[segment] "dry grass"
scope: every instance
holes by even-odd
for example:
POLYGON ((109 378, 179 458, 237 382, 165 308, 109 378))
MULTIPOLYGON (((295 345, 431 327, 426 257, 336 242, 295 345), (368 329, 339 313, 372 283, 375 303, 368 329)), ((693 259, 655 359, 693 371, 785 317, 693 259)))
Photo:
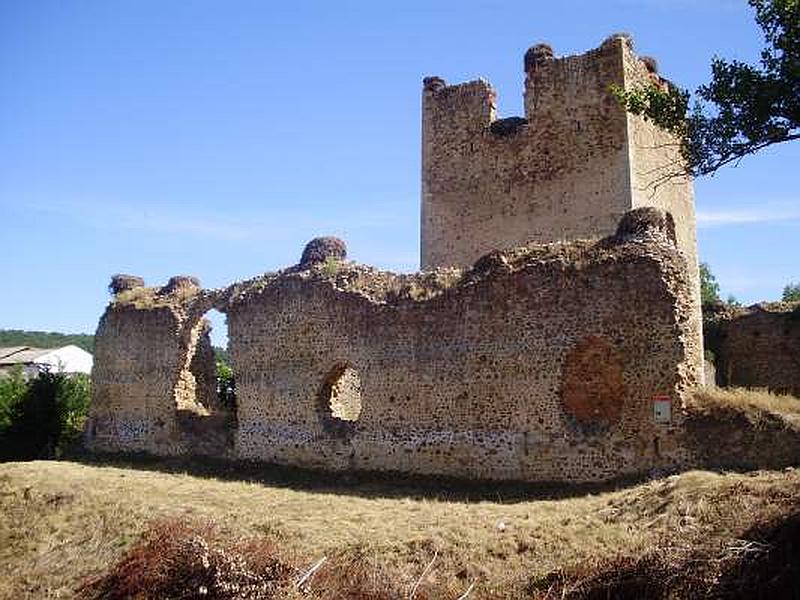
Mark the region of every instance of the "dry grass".
MULTIPOLYGON (((319 484, 314 481, 270 484, 220 480, 136 469, 57 462, 0 464, 0 562, 3 566, 0 597, 27 598, 69 597, 86 578, 104 573, 130 550, 154 520, 165 518, 215 522, 218 539, 236 540, 262 535, 298 568, 307 567, 325 555, 330 559, 313 578, 319 589, 342 589, 343 582, 356 581, 362 590, 380 590, 380 584, 407 595, 428 564, 433 563, 419 589, 418 597, 456 597, 474 583, 473 598, 541 597, 548 591, 538 586, 554 573, 572 573, 582 565, 646 555, 664 547, 706 548, 710 554, 737 542, 759 523, 783 518, 800 507, 800 472, 792 470, 741 475, 691 472, 625 489, 554 499, 537 499, 531 495, 468 498, 471 494, 387 481, 319 484)), ((365 593, 349 597, 380 598, 388 596, 365 593)))
POLYGON ((219 531, 210 523, 176 519, 162 519, 153 523, 123 559, 102 575, 90 578, 79 588, 79 594, 87 599, 106 600, 125 600, 133 598, 173 598, 202 596, 210 599, 231 598, 269 599, 286 596, 285 588, 290 588, 297 571, 279 558, 277 548, 266 539, 249 538, 233 541, 220 535, 219 531))
POLYGON ((158 298, 158 288, 148 287, 143 286, 121 291, 112 299, 113 304, 121 306, 126 305, 130 305, 139 309, 144 308, 150 308, 156 305, 158 298))
MULTIPOLYGON (((132 599, 202 597, 211 600, 270 600, 277 599, 332 600, 336 598, 353 598, 363 600, 394 600, 412 595, 375 558, 359 551, 349 551, 317 560, 311 567, 292 565, 284 550, 268 536, 234 537, 222 535, 213 523, 186 519, 162 519, 155 522, 121 560, 99 576, 89 578, 77 591, 84 600, 127 600, 132 599)), ((426 600, 460 594, 451 592, 437 585, 435 591, 428 586, 412 588, 414 600, 426 600)))
POLYGON ((757 426, 777 418, 782 420, 788 425, 800 428, 800 399, 787 395, 776 394, 765 389, 727 388, 706 388, 696 392, 689 408, 693 413, 704 416, 724 416, 724 413, 734 411, 746 417, 753 425, 757 426))
POLYGON ((168 293, 162 293, 162 288, 150 287, 137 287, 119 292, 112 300, 112 304, 116 306, 132 306, 138 309, 150 309, 167 306, 172 306, 182 304, 188 302, 200 294, 200 288, 189 286, 182 286, 175 289, 168 293))

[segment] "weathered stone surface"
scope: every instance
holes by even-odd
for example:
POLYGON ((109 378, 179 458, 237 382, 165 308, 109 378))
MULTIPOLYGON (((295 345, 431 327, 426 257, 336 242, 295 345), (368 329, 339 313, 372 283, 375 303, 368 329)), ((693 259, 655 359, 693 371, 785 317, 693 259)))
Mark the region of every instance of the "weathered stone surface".
POLYGON ((580 55, 557 58, 547 44, 535 45, 525 55, 525 116, 497 119, 495 90, 484 80, 448 86, 442 78, 427 78, 423 84, 421 258, 422 268, 457 266, 466 267, 490 251, 525 244, 602 238, 613 234, 622 215, 637 207, 655 207, 671 214, 675 240, 688 259, 693 276, 698 277, 692 182, 680 174, 681 160, 677 140, 647 121, 626 112, 609 91, 612 84, 628 90, 645 83, 668 85, 653 69, 653 60, 637 57, 628 34, 613 34, 598 48, 580 55))
POLYGON ((719 384, 727 386, 762 387, 777 392, 791 394, 800 397, 800 303, 776 303, 757 304, 748 308, 722 307, 715 312, 711 311, 705 321, 706 344, 715 356, 716 377, 719 384))
MULTIPOLYGON (((237 384, 237 423, 229 424, 234 443, 227 456, 335 470, 357 469, 446 475, 471 478, 571 481, 594 481, 683 464, 690 460, 683 446, 680 407, 688 391, 702 380, 702 352, 691 284, 684 257, 667 237, 645 230, 622 239, 529 246, 492 254, 469 271, 445 270, 413 275, 397 275, 346 262, 333 271, 322 268, 268 274, 223 290, 200 290, 193 296, 172 296, 174 304, 149 306, 116 300, 107 310, 98 329, 94 401, 88 438, 91 447, 168 454, 198 450, 179 414, 193 414, 195 433, 205 414, 187 398, 181 378, 198 343, 202 315, 213 306, 228 315, 229 348, 237 384), (653 398, 669 397, 675 406, 672 422, 660 425, 653 420, 653 398)), ((211 406, 207 418, 214 418, 219 409, 211 406)))
POLYGON ((345 243, 333 237, 311 240, 298 265, 217 290, 204 290, 192 278, 173 278, 164 288, 126 287, 116 294, 97 328, 93 400, 86 437, 89 448, 170 454, 199 453, 335 470, 354 469, 531 481, 600 481, 657 469, 694 465, 699 452, 688 442, 682 409, 691 389, 703 383, 703 356, 691 181, 678 178, 659 184, 677 163, 674 140, 645 121, 625 113, 608 90, 612 83, 628 88, 644 81, 667 84, 632 51, 629 36, 615 35, 587 54, 557 59, 546 44, 526 53, 525 118, 496 119, 494 90, 484 80, 451 86, 437 76, 423 80, 422 274, 394 274, 346 261, 345 243), (226 314, 238 405, 228 413, 210 397, 208 331, 202 316, 213 307, 226 314))
POLYGON ((93 396, 86 436, 92 448, 105 451, 144 451, 162 455, 186 453, 196 445, 181 424, 188 424, 191 415, 206 417, 220 412, 216 404, 213 352, 208 335, 208 324, 202 316, 217 304, 225 305, 229 291, 206 291, 194 286, 177 285, 169 294, 162 294, 163 288, 137 288, 117 295, 101 317, 95 340, 95 364, 92 372, 93 396))
POLYGON ((575 344, 567 354, 562 371, 561 394, 565 409, 580 424, 587 427, 606 427, 616 424, 622 415, 622 401, 625 396, 624 370, 622 358, 610 341, 598 336, 589 336, 575 344))

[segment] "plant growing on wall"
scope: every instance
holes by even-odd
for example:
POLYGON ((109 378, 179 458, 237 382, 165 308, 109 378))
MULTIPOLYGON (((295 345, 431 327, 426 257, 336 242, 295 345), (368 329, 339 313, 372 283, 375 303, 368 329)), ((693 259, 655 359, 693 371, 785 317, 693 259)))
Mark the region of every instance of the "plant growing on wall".
POLYGON ((322 269, 326 276, 331 277, 336 275, 340 268, 340 260, 333 256, 327 256, 323 264, 322 269))

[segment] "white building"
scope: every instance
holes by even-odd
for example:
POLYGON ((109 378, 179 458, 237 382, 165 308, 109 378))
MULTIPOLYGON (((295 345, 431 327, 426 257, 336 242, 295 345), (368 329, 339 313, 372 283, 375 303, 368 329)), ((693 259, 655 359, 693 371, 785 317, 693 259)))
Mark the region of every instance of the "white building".
POLYGON ((27 377, 35 377, 40 371, 45 370, 70 374, 77 373, 90 374, 93 363, 93 357, 90 353, 75 345, 68 345, 63 347, 46 349, 23 346, 0 348, 0 374, 7 373, 19 364, 27 377))

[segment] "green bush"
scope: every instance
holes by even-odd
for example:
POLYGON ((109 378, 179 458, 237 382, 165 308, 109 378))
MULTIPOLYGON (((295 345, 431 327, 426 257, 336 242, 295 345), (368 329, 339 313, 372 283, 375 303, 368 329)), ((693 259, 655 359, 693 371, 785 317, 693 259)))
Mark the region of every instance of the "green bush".
POLYGON ((790 283, 784 287, 782 295, 782 301, 787 302, 793 302, 800 301, 800 283, 790 283))
POLYGON ((216 364, 217 392, 218 398, 221 405, 229 409, 235 409, 236 405, 235 380, 232 368, 227 363, 222 360, 217 359, 216 364))
POLYGON ((21 366, 16 366, 10 373, 4 376, 0 376, 0 435, 7 429, 11 422, 11 417, 13 408, 20 400, 24 395, 27 389, 27 384, 21 366))
POLYGON ((701 291, 701 301, 704 306, 707 305, 719 303, 720 299, 719 295, 720 291, 720 287, 708 264, 704 262, 699 263, 701 291))
POLYGON ((59 458, 80 439, 91 397, 89 376, 81 374, 68 375, 43 371, 35 378, 25 381, 20 370, 0 380, 0 457, 4 460, 27 460, 45 458, 59 458))

